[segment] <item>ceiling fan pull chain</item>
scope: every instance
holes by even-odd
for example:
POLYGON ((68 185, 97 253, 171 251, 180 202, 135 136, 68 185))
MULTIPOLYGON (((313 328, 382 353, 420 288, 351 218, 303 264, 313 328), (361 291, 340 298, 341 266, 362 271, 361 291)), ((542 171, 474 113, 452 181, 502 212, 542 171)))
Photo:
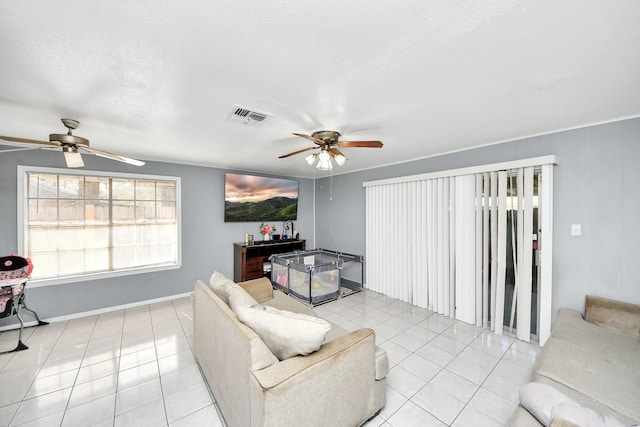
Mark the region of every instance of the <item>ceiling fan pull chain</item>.
POLYGON ((333 199, 333 169, 331 169, 330 182, 330 201, 334 200, 333 199))

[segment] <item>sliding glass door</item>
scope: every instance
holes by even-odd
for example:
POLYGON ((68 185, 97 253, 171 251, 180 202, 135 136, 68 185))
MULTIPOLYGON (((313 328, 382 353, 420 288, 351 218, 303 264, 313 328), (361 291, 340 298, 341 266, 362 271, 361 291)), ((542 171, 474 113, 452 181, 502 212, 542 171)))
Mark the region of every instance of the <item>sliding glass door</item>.
POLYGON ((502 334, 506 325, 507 330, 516 329, 518 339, 529 341, 536 332, 542 345, 550 334, 552 247, 552 191, 554 155, 541 158, 364 183, 366 190, 366 287, 384 294, 478 326, 490 327, 495 333, 502 334))

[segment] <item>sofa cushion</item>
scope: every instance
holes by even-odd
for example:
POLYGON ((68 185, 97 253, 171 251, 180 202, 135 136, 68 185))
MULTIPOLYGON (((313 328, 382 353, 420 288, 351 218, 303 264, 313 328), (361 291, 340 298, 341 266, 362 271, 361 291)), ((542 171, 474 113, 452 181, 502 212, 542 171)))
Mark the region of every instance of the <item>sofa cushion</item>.
POLYGON ((259 303, 264 303, 273 299, 274 297, 273 286, 270 280, 266 277, 262 277, 262 278, 245 281, 238 284, 240 286, 244 289, 259 303))
POLYGON ((586 322, 578 311, 567 309, 561 309, 558 314, 552 337, 578 346, 586 352, 596 355, 608 360, 620 363, 635 368, 640 358, 640 341, 637 336, 628 335, 586 322))
POLYGON ((611 360, 596 353, 588 351, 582 346, 557 339, 552 336, 545 345, 544 349, 538 357, 534 369, 533 378, 537 380, 542 377, 552 380, 580 393, 591 400, 598 402, 614 411, 636 420, 640 419, 640 395, 637 391, 640 383, 640 372, 634 367, 611 360))
POLYGON ((237 306, 234 310, 240 321, 252 328, 263 340, 267 346, 279 360, 284 360, 293 356, 309 354, 318 350, 321 346, 327 333, 331 328, 331 324, 322 319, 302 314, 276 309, 272 307, 261 305, 256 305, 253 307, 237 306))
POLYGON ((228 303, 231 309, 235 312, 238 306, 246 307, 250 307, 254 305, 259 304, 257 302, 250 294, 237 284, 235 283, 227 285, 227 291, 228 303))
POLYGON ((265 303, 265 305, 278 309, 297 313, 304 314, 315 317, 318 317, 314 310, 312 308, 293 297, 288 295, 281 291, 275 291, 273 295, 273 299, 265 303))
POLYGON ((585 317, 586 321, 605 328, 636 337, 640 337, 640 305, 593 296, 586 296, 585 307, 585 317))

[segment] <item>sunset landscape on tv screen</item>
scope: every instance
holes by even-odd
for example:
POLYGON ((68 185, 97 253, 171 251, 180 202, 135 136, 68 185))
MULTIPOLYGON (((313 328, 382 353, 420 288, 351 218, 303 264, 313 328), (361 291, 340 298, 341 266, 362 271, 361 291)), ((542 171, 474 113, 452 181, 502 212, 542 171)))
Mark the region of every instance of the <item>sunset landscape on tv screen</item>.
POLYGON ((298 188, 299 184, 297 180, 230 173, 225 173, 225 222, 277 221, 297 220, 298 194, 298 188))

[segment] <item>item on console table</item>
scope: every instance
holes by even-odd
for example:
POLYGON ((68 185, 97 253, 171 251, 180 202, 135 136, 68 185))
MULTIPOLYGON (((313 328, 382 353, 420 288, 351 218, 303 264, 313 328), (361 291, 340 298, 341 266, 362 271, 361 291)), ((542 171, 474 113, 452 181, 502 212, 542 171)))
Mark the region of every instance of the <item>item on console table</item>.
POLYGON ((267 241, 271 240, 271 234, 276 231, 275 227, 268 224, 266 224, 262 223, 260 226, 260 230, 263 235, 263 241, 267 241))

